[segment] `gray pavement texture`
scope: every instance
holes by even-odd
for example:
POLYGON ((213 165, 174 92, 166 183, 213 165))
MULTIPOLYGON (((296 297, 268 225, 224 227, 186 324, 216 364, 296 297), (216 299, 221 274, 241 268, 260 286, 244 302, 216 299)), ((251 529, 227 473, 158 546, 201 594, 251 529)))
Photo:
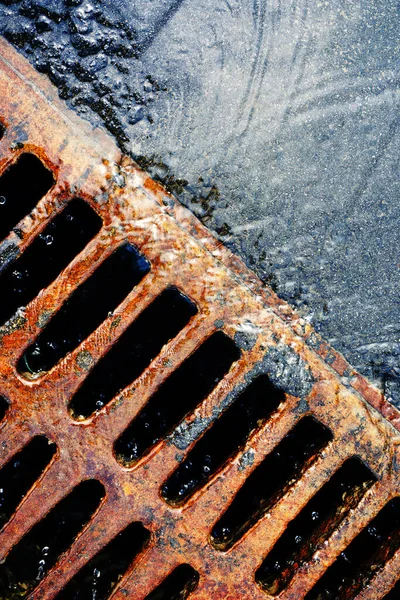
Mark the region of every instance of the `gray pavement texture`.
POLYGON ((400 407, 400 330, 398 317, 400 282, 399 231, 400 69, 400 6, 397 0, 120 0, 1 0, 0 5, 0 33, 17 46, 41 72, 46 72, 70 105, 94 124, 101 124, 114 134, 121 146, 167 186, 282 297, 290 302, 357 368, 381 387, 392 401, 400 407))

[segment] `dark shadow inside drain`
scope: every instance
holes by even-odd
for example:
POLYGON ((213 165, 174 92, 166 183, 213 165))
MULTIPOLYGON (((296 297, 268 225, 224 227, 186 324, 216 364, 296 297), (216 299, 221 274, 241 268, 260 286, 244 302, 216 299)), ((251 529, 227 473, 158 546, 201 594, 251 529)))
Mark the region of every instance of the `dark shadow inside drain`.
POLYGON ((197 587, 199 582, 199 574, 194 568, 187 564, 183 564, 178 567, 154 590, 147 596, 145 600, 186 600, 197 587))
POLYGON ((44 519, 35 525, 9 553, 4 563, 0 564, 0 599, 5 600, 12 598, 24 598, 35 588, 57 561, 63 552, 67 550, 73 542, 78 533, 82 530, 96 510, 105 494, 104 486, 95 480, 89 480, 80 484, 64 499, 56 505, 44 519))
POLYGON ((97 328, 106 318, 119 305, 150 270, 150 263, 131 245, 126 243, 109 256, 103 262, 89 278, 77 288, 51 320, 36 340, 24 353, 18 363, 18 371, 25 376, 35 376, 52 368, 60 359, 73 350, 97 328))
POLYGON ((0 141, 4 136, 5 132, 5 128, 4 124, 0 121, 0 141))
POLYGON ((3 174, 0 178, 0 239, 6 237, 22 218, 29 214, 38 202, 50 189, 55 183, 53 175, 35 155, 27 153, 21 155, 15 164, 11 165, 3 174))
POLYGON ((330 536, 348 514, 359 502, 366 492, 375 483, 376 478, 368 468, 357 458, 351 458, 346 461, 331 478, 315 495, 294 520, 290 523, 256 573, 256 581, 263 589, 271 595, 276 595, 282 592, 288 585, 299 568, 310 560, 314 553, 330 536))
POLYGON ((85 202, 79 199, 73 199, 61 213, 55 217, 20 256, 4 270, 0 274, 1 301, 0 306, 0 323, 3 323, 11 317, 19 307, 25 306, 37 296, 39 292, 53 282, 59 274, 83 249, 86 245, 101 229, 102 221, 95 211, 85 202))
POLYGON ((178 505, 184 502, 198 489, 207 483, 212 476, 226 464, 228 460, 242 449, 252 431, 262 426, 284 399, 284 393, 273 386, 266 375, 262 375, 254 380, 225 411, 197 443, 185 459, 162 487, 162 495, 166 501, 173 505, 178 505))
POLYGON ((250 475, 236 495, 228 509, 212 529, 211 540, 212 545, 222 551, 226 551, 237 541, 275 504, 302 475, 315 460, 320 452, 329 442, 333 438, 330 430, 310 415, 302 419, 284 438, 277 446, 250 475))
POLYGON ((2 527, 10 518, 21 501, 49 464, 56 451, 56 445, 49 442, 47 438, 43 436, 37 436, 32 440, 7 463, 0 471, 0 527, 2 527))
POLYGON ((115 445, 115 451, 119 462, 125 465, 131 465, 145 454, 161 439, 168 435, 181 420, 189 413, 210 393, 229 370, 233 362, 240 358, 240 351, 231 339, 221 332, 217 332, 210 336, 179 368, 174 371, 149 400, 145 406, 117 441, 115 445))
POLYGON ((110 542, 73 577, 63 590, 56 596, 56 600, 106 600, 128 569, 134 559, 144 548, 150 537, 150 533, 140 522, 135 522, 127 527, 110 542))
POLYGON ((119 392, 135 380, 158 354, 164 345, 181 331, 197 311, 196 306, 176 288, 172 287, 166 290, 151 303, 126 330, 115 344, 93 369, 75 395, 70 404, 70 409, 75 419, 87 417, 110 401, 119 392))
POLYGON ((2 396, 0 396, 0 422, 3 420, 9 408, 9 404, 6 399, 2 396))
POLYGON ((400 546, 400 498, 398 497, 388 503, 369 524, 350 544, 339 556, 314 587, 306 596, 306 600, 352 600, 368 585, 374 575, 384 567, 400 546))

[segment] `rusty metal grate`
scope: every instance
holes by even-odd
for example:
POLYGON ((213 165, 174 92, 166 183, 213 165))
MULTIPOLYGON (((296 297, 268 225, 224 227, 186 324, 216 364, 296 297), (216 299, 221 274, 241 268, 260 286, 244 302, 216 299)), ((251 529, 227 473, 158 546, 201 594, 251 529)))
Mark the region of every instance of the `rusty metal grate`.
POLYGON ((0 333, 0 518, 0 598, 27 597, 38 599, 84 597, 147 600, 161 598, 220 599, 384 599, 400 578, 399 412, 314 333, 310 326, 266 288, 189 213, 116 148, 112 140, 79 120, 58 101, 55 90, 3 41, 0 45, 0 226, 4 240, 0 247, 1 328, 0 333))

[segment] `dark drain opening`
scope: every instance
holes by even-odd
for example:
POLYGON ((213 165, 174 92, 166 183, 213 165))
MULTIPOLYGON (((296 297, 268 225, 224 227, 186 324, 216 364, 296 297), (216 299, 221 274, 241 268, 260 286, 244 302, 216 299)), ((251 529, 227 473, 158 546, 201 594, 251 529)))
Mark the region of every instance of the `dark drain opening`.
POLYGON ((3 323, 11 317, 19 307, 25 306, 38 295, 41 289, 46 288, 100 230, 102 225, 102 220, 92 208, 85 202, 75 198, 68 205, 44 230, 31 244, 20 257, 7 267, 0 275, 0 286, 2 293, 0 308, 0 323, 3 323))
POLYGON ((136 379, 159 353, 164 344, 179 333, 197 311, 196 306, 176 288, 171 288, 166 290, 147 307, 122 335, 116 343, 90 373, 72 400, 70 408, 75 418, 87 417, 110 401, 117 394, 136 379))
POLYGON ((163 583, 147 596, 145 600, 185 600, 189 597, 190 593, 194 591, 198 585, 199 581, 199 573, 188 564, 183 564, 176 568, 163 582, 163 583))
POLYGON ((0 140, 4 137, 5 131, 5 127, 1 121, 0 122, 0 140))
POLYGON ((3 418, 4 418, 9 407, 9 404, 6 399, 2 396, 0 396, 0 422, 1 422, 3 418))
POLYGON ((328 569, 319 581, 307 595, 306 600, 352 600, 366 586, 372 578, 390 559, 400 546, 400 498, 396 498, 387 504, 361 533, 357 536, 328 569))
POLYGON ((331 441, 332 437, 330 430, 311 416, 307 416, 302 419, 292 430, 252 473, 238 492, 230 506, 214 527, 211 534, 211 541, 214 547, 222 551, 226 551, 250 529, 287 491, 294 482, 299 479, 316 458, 319 452, 331 441))
POLYGON ((134 559, 144 548, 150 537, 150 532, 140 523, 133 523, 120 533, 108 544, 84 567, 74 576, 64 590, 56 596, 56 600, 86 600, 90 598, 94 600, 106 600, 119 581, 126 572, 134 559))
POLYGON ((52 319, 35 341, 25 352, 18 362, 18 371, 26 376, 39 374, 49 370, 62 358, 69 352, 73 350, 97 328, 105 319, 126 297, 150 270, 149 262, 130 244, 124 244, 106 259, 88 279, 77 288, 52 319))
POLYGON ((115 444, 115 451, 119 461, 125 465, 130 465, 147 453, 158 441, 168 435, 181 420, 189 413, 210 393, 229 370, 231 366, 240 356, 240 352, 232 340, 221 332, 217 332, 209 338, 175 371, 168 378, 153 395, 139 414, 125 431, 115 444))
POLYGON ((260 376, 247 387, 199 441, 181 464, 162 487, 162 495, 166 501, 173 505, 178 505, 184 502, 198 489, 202 486, 236 454, 242 449, 252 431, 262 426, 284 399, 284 393, 273 386, 267 376, 260 376))
POLYGON ((30 213, 40 199, 47 193, 54 184, 55 181, 52 174, 34 154, 22 154, 17 162, 9 167, 0 178, 0 240, 8 235, 14 226, 15 227, 23 217, 30 213))
POLYGON ((61 554, 67 550, 77 535, 90 519, 98 507, 105 494, 104 488, 97 480, 89 480, 80 484, 47 515, 44 519, 34 526, 16 546, 11 550, 4 563, 0 564, 0 600, 7 600, 26 597, 39 583, 50 569, 54 566, 61 554))
POLYGON ((272 595, 276 595, 286 588, 299 568, 310 560, 314 553, 333 532, 347 515, 359 502, 366 492, 377 479, 371 472, 359 459, 353 458, 348 460, 316 494, 308 504, 289 525, 262 564, 256 573, 256 581, 265 591, 272 595))
POLYGON ((56 445, 48 441, 48 439, 42 436, 36 437, 10 460, 0 471, 0 528, 4 525, 12 515, 21 501, 49 464, 56 451, 56 445))

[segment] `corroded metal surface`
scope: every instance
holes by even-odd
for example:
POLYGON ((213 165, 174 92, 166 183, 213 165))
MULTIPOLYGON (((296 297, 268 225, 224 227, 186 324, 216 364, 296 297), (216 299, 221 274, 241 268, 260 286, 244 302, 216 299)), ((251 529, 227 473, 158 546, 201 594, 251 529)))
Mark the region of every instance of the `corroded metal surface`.
MULTIPOLYGON (((378 479, 306 565, 301 565, 280 598, 290 600, 302 599, 345 547, 398 491, 400 413, 326 344, 290 308, 265 287, 186 210, 117 149, 112 140, 78 120, 61 105, 47 80, 34 72, 6 43, 0 42, 0 65, 1 119, 6 129, 0 144, 0 168, 1 172, 23 152, 32 151, 53 171, 57 183, 0 247, 2 264, 26 248, 57 212, 76 194, 88 202, 104 220, 101 231, 55 281, 0 331, 0 391, 11 403, 0 433, 0 460, 2 465, 36 435, 42 433, 57 444, 58 454, 0 533, 0 561, 28 530, 81 481, 92 477, 103 483, 107 494, 97 513, 30 597, 52 599, 71 577, 126 525, 138 520, 153 533, 149 544, 135 561, 112 595, 116 599, 144 599, 177 565, 188 563, 201 574, 199 584, 190 599, 265 599, 269 597, 255 582, 254 573, 288 524, 348 457, 360 456, 378 479), (194 445, 196 436, 187 434, 188 446, 175 445, 173 436, 158 443, 148 455, 131 468, 121 467, 113 454, 113 444, 156 389, 209 335, 220 328, 241 346, 241 356, 220 384, 180 426, 190 433, 192 422, 205 424, 196 434, 211 426, 224 399, 251 376, 263 370, 286 391, 286 399, 266 423, 252 434, 245 445, 215 476, 182 507, 171 507, 160 497, 160 487, 194 445), (151 271, 93 334, 49 372, 34 380, 23 378, 16 370, 17 360, 75 288, 91 274, 102 261, 127 239, 151 262, 151 271), (151 301, 172 284, 197 304, 198 313, 176 337, 165 345, 146 371, 130 386, 89 419, 74 422, 66 407, 87 373, 151 301), (223 553, 210 545, 210 531, 249 475, 304 415, 312 415, 331 430, 333 439, 275 505, 229 550, 223 553), (251 452, 252 462, 243 459, 251 452)), ((365 599, 381 599, 400 576, 400 554, 399 550, 359 597, 365 599)))

